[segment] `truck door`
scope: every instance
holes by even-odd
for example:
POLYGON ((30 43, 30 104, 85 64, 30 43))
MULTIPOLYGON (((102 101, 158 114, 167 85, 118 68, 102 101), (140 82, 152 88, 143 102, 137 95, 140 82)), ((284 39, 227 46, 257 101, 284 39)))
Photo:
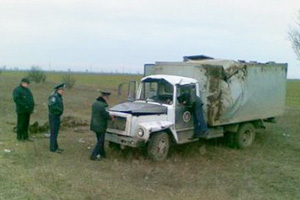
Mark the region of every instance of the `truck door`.
POLYGON ((194 129, 193 120, 193 116, 191 102, 186 102, 187 104, 182 103, 184 102, 180 102, 180 97, 185 94, 189 94, 190 98, 191 96, 191 101, 196 94, 196 85, 194 84, 188 84, 190 85, 177 86, 176 99, 176 103, 175 122, 175 126, 178 136, 179 143, 183 143, 188 141, 188 137, 189 139, 193 134, 194 129))
POLYGON ((136 100, 137 88, 137 81, 129 81, 128 85, 127 100, 127 101, 132 102, 136 100))
POLYGON ((122 103, 127 101, 131 102, 136 100, 137 89, 138 81, 131 81, 127 82, 127 83, 126 82, 119 84, 118 89, 118 98, 119 102, 117 103, 122 103), (126 86, 127 84, 127 91, 125 86, 126 86), (126 91, 127 93, 126 95, 126 91))

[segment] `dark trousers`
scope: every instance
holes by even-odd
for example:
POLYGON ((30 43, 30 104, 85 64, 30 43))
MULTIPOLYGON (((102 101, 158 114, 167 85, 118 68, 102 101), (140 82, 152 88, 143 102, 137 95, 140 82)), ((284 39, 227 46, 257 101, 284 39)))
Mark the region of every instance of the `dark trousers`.
POLYGON ((57 138, 58 136, 60 125, 60 116, 54 115, 49 115, 50 132, 50 151, 56 151, 58 148, 57 138))
POLYGON ((203 111, 197 114, 197 116, 195 115, 193 116, 194 128, 194 136, 199 137, 204 134, 204 133, 208 131, 208 127, 203 114, 203 111))
POLYGON ((98 156, 96 155, 106 156, 106 153, 104 149, 105 136, 105 132, 101 133, 103 132, 95 132, 97 138, 97 142, 95 146, 91 156, 92 158, 96 158, 98 156))
POLYGON ((30 121, 30 113, 18 113, 17 116, 17 139, 20 140, 26 140, 28 137, 28 129, 30 121))

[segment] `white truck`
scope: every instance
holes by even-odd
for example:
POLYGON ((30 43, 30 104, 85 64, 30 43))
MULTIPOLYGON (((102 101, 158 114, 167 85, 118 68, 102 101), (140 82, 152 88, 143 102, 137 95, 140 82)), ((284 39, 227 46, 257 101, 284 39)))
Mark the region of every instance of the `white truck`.
POLYGON ((110 109, 110 114, 116 118, 109 123, 105 139, 112 144, 134 147, 146 147, 147 153, 151 159, 158 161, 166 159, 171 143, 180 144, 194 141, 189 139, 193 133, 193 115, 190 107, 179 103, 177 98, 184 93, 198 96, 202 99, 204 114, 209 127, 209 134, 205 139, 227 136, 234 142, 235 146, 242 148, 249 147, 253 143, 257 130, 265 128, 264 122, 274 122, 274 117, 284 114, 286 87, 287 64, 281 64, 272 62, 264 63, 215 59, 204 56, 190 56, 184 58, 184 62, 156 62, 155 64, 145 65, 145 74, 138 87, 136 96, 131 94, 132 101, 119 104, 110 109))

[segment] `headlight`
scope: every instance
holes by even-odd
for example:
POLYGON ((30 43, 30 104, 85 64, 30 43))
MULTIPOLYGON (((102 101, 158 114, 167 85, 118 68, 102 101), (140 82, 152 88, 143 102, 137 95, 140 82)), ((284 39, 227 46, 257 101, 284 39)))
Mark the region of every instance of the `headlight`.
POLYGON ((138 135, 138 136, 142 137, 144 134, 144 130, 141 128, 139 128, 137 133, 138 135))

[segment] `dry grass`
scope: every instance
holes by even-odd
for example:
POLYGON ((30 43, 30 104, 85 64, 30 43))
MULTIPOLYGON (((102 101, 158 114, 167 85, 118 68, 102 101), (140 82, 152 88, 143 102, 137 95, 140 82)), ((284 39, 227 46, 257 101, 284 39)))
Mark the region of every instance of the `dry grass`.
MULTIPOLYGON (((90 148, 94 143, 94 135, 85 126, 83 134, 76 132, 71 128, 65 128, 61 131, 58 144, 66 150, 62 155, 48 152, 48 139, 36 134, 35 142, 17 142, 12 128, 15 123, 16 117, 11 95, 13 89, 21 78, 21 74, 12 74, 4 72, 0 77, 0 143, 0 199, 80 199, 201 199, 210 200, 239 199, 244 200, 253 199, 257 200, 274 199, 300 199, 300 172, 299 168, 300 162, 299 108, 300 98, 299 93, 300 81, 289 81, 287 99, 288 105, 285 116, 279 118, 276 125, 268 125, 266 133, 258 134, 254 145, 250 148, 245 150, 237 150, 229 148, 220 140, 213 140, 174 147, 168 159, 160 163, 154 163, 146 159, 142 151, 130 149, 120 152, 108 149, 109 159, 98 162, 89 161, 90 148), (9 149, 12 153, 5 153, 3 149, 9 149)), ((78 75, 78 81, 73 90, 66 92, 65 99, 66 111, 65 115, 79 116, 83 119, 90 120, 90 106, 99 93, 94 91, 98 88, 106 88, 132 78, 139 77, 102 76, 82 77, 78 75)), ((58 76, 50 76, 47 82, 43 85, 33 84, 32 89, 37 104, 36 111, 32 117, 32 122, 37 120, 42 123, 47 120, 47 98, 58 76)), ((118 101, 115 90, 111 100, 111 105, 118 101)))

